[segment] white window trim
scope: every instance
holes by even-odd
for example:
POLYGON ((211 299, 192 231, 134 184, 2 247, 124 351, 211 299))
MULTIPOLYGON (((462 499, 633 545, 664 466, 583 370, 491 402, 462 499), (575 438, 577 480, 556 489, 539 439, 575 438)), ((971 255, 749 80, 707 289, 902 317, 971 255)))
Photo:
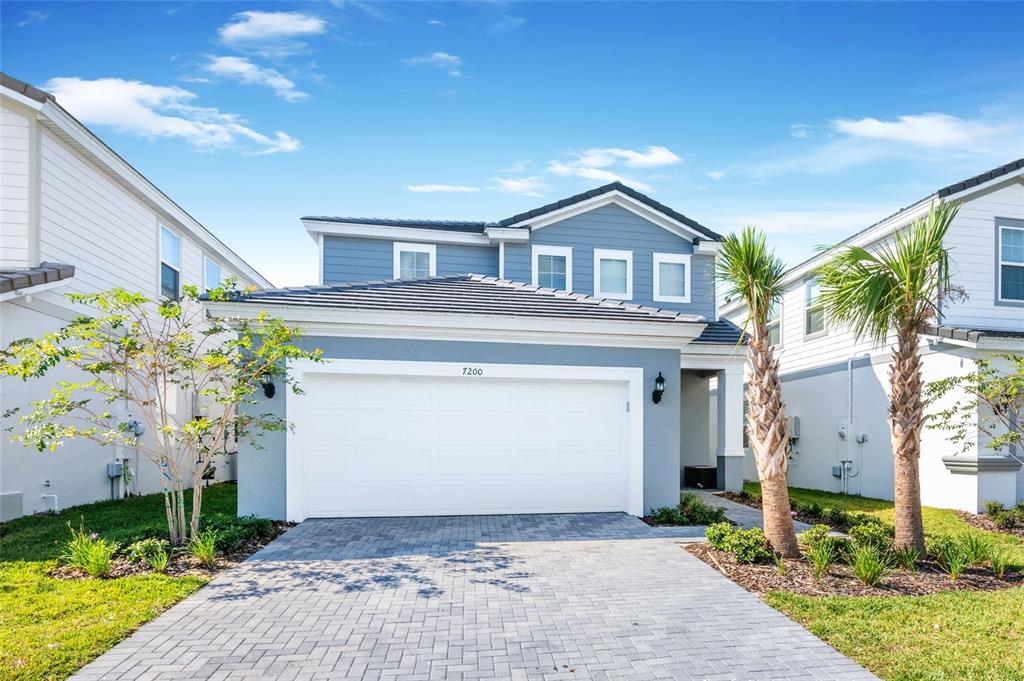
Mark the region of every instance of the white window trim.
MULTIPOLYGON (((158 223, 158 239, 159 261, 160 265, 164 264, 173 269, 178 273, 178 289, 177 294, 179 300, 181 296, 181 276, 182 272, 181 265, 181 260, 183 256, 183 240, 181 234, 161 223, 158 223), (162 236, 164 231, 166 231, 178 240, 178 257, 180 262, 176 265, 164 259, 163 246, 163 240, 162 236)), ((157 276, 157 290, 158 296, 163 297, 163 292, 162 271, 158 265, 157 276)))
POLYGON ((691 258, 690 254, 672 253, 664 253, 654 252, 653 257, 653 300, 658 302, 687 303, 691 302, 691 258), (685 296, 660 295, 660 263, 680 264, 684 265, 685 276, 684 280, 685 296))
POLYGON ((594 296, 602 298, 625 300, 631 300, 633 296, 633 251, 601 249, 594 249, 594 296), (625 260, 627 265, 626 272, 626 293, 604 293, 600 288, 601 273, 600 264, 601 259, 610 259, 625 260))
POLYGON ((1020 299, 1008 298, 1003 297, 1002 290, 1003 286, 1002 269, 1003 266, 1019 267, 1024 269, 1024 263, 1011 262, 1003 260, 1003 235, 1004 231, 1009 230, 1024 232, 1024 227, 1019 227, 1011 225, 1000 224, 998 232, 998 242, 997 247, 998 251, 997 270, 997 301, 1015 304, 1020 304, 1024 302, 1020 299))
MULTIPOLYGON (((412 361, 327 359, 321 362, 294 360, 288 362, 289 373, 301 383, 317 375, 423 376, 449 379, 481 381, 499 379, 597 381, 626 383, 629 406, 627 417, 630 424, 626 505, 628 514, 643 515, 645 378, 642 368, 545 365, 473 364, 474 368, 484 369, 483 378, 463 379, 464 363, 412 361)), ((306 440, 310 394, 286 391, 286 411, 294 425, 286 432, 286 517, 299 523, 306 518, 305 500, 309 481, 305 455, 307 451, 306 440)))
POLYGON ((538 264, 539 256, 543 255, 564 257, 566 261, 566 284, 565 291, 573 291, 572 276, 572 247, 544 245, 533 245, 531 250, 532 256, 532 285, 539 286, 539 277, 538 264))
POLYGON ((414 252, 427 253, 429 256, 429 276, 436 276, 436 244, 431 244, 404 242, 394 242, 393 251, 393 279, 401 279, 401 266, 400 257, 402 252, 414 252))
POLYGON ((219 262, 208 256, 204 255, 203 262, 203 275, 204 291, 219 287, 224 279, 224 274, 222 265, 219 262), (218 282, 213 286, 209 285, 212 283, 207 279, 208 273, 208 264, 212 264, 217 267, 220 277, 218 282))
POLYGON ((803 287, 803 301, 804 299, 802 326, 804 339, 808 340, 827 335, 828 331, 826 320, 823 319, 822 330, 811 332, 808 329, 808 317, 810 312, 822 308, 823 304, 819 302, 816 306, 812 306, 808 304, 808 288, 816 280, 812 278, 805 281, 803 287))

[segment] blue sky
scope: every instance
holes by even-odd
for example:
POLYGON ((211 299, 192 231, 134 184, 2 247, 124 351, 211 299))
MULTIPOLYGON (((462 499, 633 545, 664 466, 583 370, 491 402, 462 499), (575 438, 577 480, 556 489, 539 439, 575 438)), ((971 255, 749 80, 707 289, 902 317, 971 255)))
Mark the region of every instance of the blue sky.
POLYGON ((305 214, 476 219, 498 219, 619 178, 713 229, 728 233, 750 222, 766 229, 782 256, 792 263, 940 187, 1024 155, 1024 5, 1016 3, 813 3, 480 3, 4 2, 1 59, 5 72, 54 92, 62 104, 279 286, 309 283, 316 277, 315 248, 298 221, 305 214))

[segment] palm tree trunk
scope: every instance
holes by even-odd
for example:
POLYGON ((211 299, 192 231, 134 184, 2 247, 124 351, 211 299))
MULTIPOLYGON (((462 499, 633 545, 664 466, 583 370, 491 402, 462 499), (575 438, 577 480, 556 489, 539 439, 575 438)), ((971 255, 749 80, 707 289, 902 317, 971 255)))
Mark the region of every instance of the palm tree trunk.
POLYGON ((923 422, 923 410, 921 362, 918 350, 918 338, 916 327, 909 326, 899 331, 897 343, 890 368, 890 406, 889 410, 892 448, 894 459, 895 503, 895 542, 897 547, 914 546, 920 553, 925 549, 919 472, 920 438, 923 422))
POLYGON ((755 457, 762 489, 762 511, 765 536, 774 550, 784 557, 799 557, 800 553, 791 513, 787 480, 789 434, 778 371, 778 363, 768 342, 767 331, 762 325, 757 325, 748 347, 748 358, 751 368, 747 392, 749 404, 747 423, 749 440, 755 457))

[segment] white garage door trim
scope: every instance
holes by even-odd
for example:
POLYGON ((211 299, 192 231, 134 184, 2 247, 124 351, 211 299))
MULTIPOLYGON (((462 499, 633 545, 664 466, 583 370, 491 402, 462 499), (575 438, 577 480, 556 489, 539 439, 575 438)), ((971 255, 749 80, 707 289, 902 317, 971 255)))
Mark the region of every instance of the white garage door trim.
MULTIPOLYGON (((347 374, 352 375, 464 377, 466 381, 485 381, 491 379, 529 379, 616 382, 627 383, 629 400, 628 512, 638 516, 643 514, 643 368, 548 365, 497 364, 404 361, 328 359, 322 362, 299 360, 289 363, 289 371, 301 386, 305 378, 311 375, 347 374)), ((306 451, 306 405, 311 396, 287 390, 286 395, 287 418, 293 425, 286 434, 286 514, 289 521, 300 522, 307 517, 304 503, 307 487, 305 457, 306 451)))

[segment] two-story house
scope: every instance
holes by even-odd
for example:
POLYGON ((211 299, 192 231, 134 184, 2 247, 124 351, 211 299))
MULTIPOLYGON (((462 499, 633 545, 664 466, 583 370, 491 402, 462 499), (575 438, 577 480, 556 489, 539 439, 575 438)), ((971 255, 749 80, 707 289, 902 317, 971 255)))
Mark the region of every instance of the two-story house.
MULTIPOLYGON (((270 287, 268 281, 77 120, 49 94, 4 74, 0 83, 0 141, 0 345, 52 331, 90 310, 70 303, 63 294, 96 292, 116 287, 145 294, 152 299, 178 297, 184 284, 209 288, 232 276, 243 286, 270 287)), ((75 440, 52 452, 39 452, 9 441, 8 427, 19 427, 15 419, 5 419, 0 445, 0 520, 121 495, 159 491, 162 483, 154 465, 138 459, 138 453, 75 440), (119 461, 130 474, 109 478, 107 463, 119 461)), ((16 408, 22 414, 32 401, 44 398, 58 380, 73 379, 67 370, 55 369, 44 379, 25 382, 9 378, 0 379, 0 414, 16 408)), ((218 479, 233 477, 233 457, 227 457, 218 464, 218 479)), ((192 408, 192 396, 176 395, 176 409, 183 413, 192 408)))
MULTIPOLYGON (((786 290, 770 324, 779 360, 788 414, 799 419, 799 430, 790 459, 789 479, 796 486, 892 499, 893 469, 888 420, 888 365, 893 338, 879 346, 829 322, 819 305, 815 270, 830 257, 826 251, 790 269, 785 276, 786 290)), ((922 330, 923 371, 925 382, 971 372, 978 358, 991 358, 994 354, 1024 352, 1024 158, 943 188, 841 242, 870 249, 925 215, 936 201, 956 202, 960 208, 944 242, 950 253, 951 277, 968 297, 945 301, 938 324, 922 330)), ((985 447, 986 435, 978 429, 967 452, 949 441, 948 430, 926 428, 922 435, 920 471, 923 503, 977 512, 987 499, 1011 504, 1024 499, 1023 451, 996 451, 985 447)), ((747 312, 739 301, 724 304, 722 314, 742 326, 747 312)), ((748 456, 746 475, 756 476, 752 456, 748 456)), ((947 404, 966 396, 953 394, 947 404)), ((933 414, 944 405, 933 405, 930 410, 933 414)))
POLYGON ((239 451, 239 512, 299 520, 305 517, 604 511, 643 512, 678 501, 682 468, 702 465, 718 478, 711 483, 736 490, 741 483, 743 348, 737 326, 717 318, 713 265, 721 237, 701 224, 621 184, 613 183, 503 220, 480 222, 308 217, 301 221, 319 247, 319 285, 252 293, 230 302, 209 304, 211 315, 253 316, 265 311, 306 328, 305 345, 323 350, 325 361, 291 366, 305 392, 280 391, 258 409, 275 411, 294 423, 294 430, 265 438, 262 452, 239 451), (717 403, 711 408, 711 383, 716 383, 717 403))

